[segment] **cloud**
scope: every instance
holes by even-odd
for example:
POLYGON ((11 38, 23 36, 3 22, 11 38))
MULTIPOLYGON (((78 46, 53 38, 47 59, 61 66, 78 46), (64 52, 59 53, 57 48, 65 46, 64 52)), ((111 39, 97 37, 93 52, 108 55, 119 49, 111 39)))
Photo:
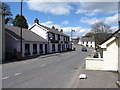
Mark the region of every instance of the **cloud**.
POLYGON ((94 17, 95 18, 82 17, 80 20, 80 22, 90 24, 91 25, 95 23, 102 22, 103 22, 108 25, 115 24, 119 23, 118 22, 118 14, 115 14, 115 15, 107 17, 102 18, 98 18, 94 17))
POLYGON ((110 17, 107 17, 105 18, 104 23, 109 24, 117 24, 118 22, 118 14, 116 14, 110 17))
POLYGON ((75 30, 74 34, 73 32, 73 37, 79 37, 84 35, 89 32, 90 32, 90 28, 83 28, 79 26, 75 27, 64 27, 63 25, 53 24, 55 23, 51 21, 47 21, 45 22, 39 23, 43 25, 51 28, 52 26, 56 26, 54 27, 59 29, 58 30, 64 29, 63 30, 63 32, 68 35, 71 36, 71 30, 75 30))
POLYGON ((80 20, 80 22, 90 24, 91 25, 95 23, 103 21, 101 20, 103 19, 99 19, 95 17, 95 18, 82 17, 80 20))
POLYGON ((116 13, 118 12, 118 3, 116 2, 80 2, 79 5, 79 9, 77 9, 76 14, 84 14, 88 16, 94 16, 98 14, 99 13, 103 13, 107 14, 116 13))
POLYGON ((118 26, 115 26, 111 27, 112 31, 117 31, 118 30, 118 26))
POLYGON ((55 28, 59 28, 57 29, 61 28, 61 25, 55 24, 51 21, 47 21, 47 22, 40 23, 43 25, 51 28, 53 25, 55 28))
POLYGON ((87 16, 94 16, 98 14, 96 13, 102 12, 98 9, 90 10, 78 9, 80 10, 77 10, 76 14, 85 14, 87 16))
POLYGON ((58 15, 66 15, 70 13, 70 10, 72 10, 72 7, 68 4, 70 3, 64 2, 33 2, 30 1, 26 2, 29 8, 29 9, 41 12, 53 14, 58 15))
POLYGON ((78 37, 82 36, 88 32, 90 32, 90 28, 84 28, 77 26, 79 27, 60 27, 63 29, 64 33, 69 34, 67 35, 71 36, 71 30, 75 30, 74 34, 73 32, 73 37, 78 37))
POLYGON ((69 24, 69 21, 63 21, 62 24, 64 25, 69 24))

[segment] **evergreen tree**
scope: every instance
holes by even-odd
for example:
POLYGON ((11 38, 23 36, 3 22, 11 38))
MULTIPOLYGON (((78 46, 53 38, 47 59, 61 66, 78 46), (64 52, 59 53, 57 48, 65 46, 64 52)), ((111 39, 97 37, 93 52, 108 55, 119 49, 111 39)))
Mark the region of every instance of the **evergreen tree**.
POLYGON ((13 21, 13 26, 15 26, 20 27, 22 24, 22 28, 26 28, 27 30, 28 26, 27 21, 25 17, 23 15, 21 18, 21 14, 20 16, 18 13, 13 21))

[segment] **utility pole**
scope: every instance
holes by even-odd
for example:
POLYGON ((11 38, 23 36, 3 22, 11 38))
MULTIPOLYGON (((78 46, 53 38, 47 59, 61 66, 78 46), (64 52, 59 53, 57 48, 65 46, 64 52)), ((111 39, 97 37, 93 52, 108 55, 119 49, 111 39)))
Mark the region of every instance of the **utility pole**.
POLYGON ((2 2, 0 2, 0 64, 2 64, 2 61, 5 60, 5 26, 4 13, 6 12, 3 12, 2 7, 2 2))
POLYGON ((73 39, 72 41, 73 37, 72 39, 73 36, 73 32, 74 32, 76 31, 71 29, 71 50, 72 48, 73 39))
MULTIPOLYGON (((20 28, 20 51, 22 55, 22 20, 19 22, 21 22, 20 25, 21 23, 20 28)), ((22 1, 24 0, 21 0, 20 4, 20 8, 21 20, 22 18, 22 1)))

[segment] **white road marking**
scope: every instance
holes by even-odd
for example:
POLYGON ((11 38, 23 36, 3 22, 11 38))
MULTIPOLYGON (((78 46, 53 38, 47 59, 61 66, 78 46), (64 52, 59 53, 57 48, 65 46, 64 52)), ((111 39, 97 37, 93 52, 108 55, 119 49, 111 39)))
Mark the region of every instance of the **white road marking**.
POLYGON ((18 75, 23 74, 21 73, 15 73, 17 74, 13 74, 17 76, 18 75))
POLYGON ((42 65, 40 66, 43 67, 46 65, 44 64, 42 65))
POLYGON ((1 79, 3 79, 4 80, 10 77, 8 76, 1 79))
MULTIPOLYGON (((23 73, 18 73, 14 74, 14 76, 16 76, 21 74, 23 73)), ((6 76, 8 77, 1 78, 4 80, 10 77, 11 76, 6 76)), ((13 77, 12 75, 11 77, 13 77)))

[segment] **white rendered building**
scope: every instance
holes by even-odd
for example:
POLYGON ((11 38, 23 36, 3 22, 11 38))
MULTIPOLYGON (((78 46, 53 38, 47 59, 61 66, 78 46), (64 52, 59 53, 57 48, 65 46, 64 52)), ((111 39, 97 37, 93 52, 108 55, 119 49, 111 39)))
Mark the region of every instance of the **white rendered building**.
POLYGON ((79 40, 78 44, 86 47, 90 47, 95 48, 95 41, 93 37, 81 37, 79 40))
MULTIPOLYGON (((43 38, 39 36, 33 32, 27 29, 24 29, 23 27, 22 32, 23 32, 22 35, 22 57, 31 56, 39 55, 41 54, 45 54, 45 50, 48 51, 45 49, 45 45, 48 43, 47 40, 46 40, 43 38)), ((7 59, 14 57, 16 53, 20 52, 20 37, 21 39, 20 34, 20 28, 18 27, 11 26, 5 25, 5 50, 7 59)))
POLYGON ((44 47, 47 49, 47 53, 51 53, 55 52, 66 51, 71 49, 70 38, 68 35, 64 34, 62 28, 59 32, 58 30, 58 28, 57 30, 54 26, 51 28, 47 27, 40 24, 39 25, 39 20, 37 18, 34 20, 34 24, 31 26, 30 26, 29 30, 33 31, 35 33, 43 38, 48 41, 48 44, 44 47))

